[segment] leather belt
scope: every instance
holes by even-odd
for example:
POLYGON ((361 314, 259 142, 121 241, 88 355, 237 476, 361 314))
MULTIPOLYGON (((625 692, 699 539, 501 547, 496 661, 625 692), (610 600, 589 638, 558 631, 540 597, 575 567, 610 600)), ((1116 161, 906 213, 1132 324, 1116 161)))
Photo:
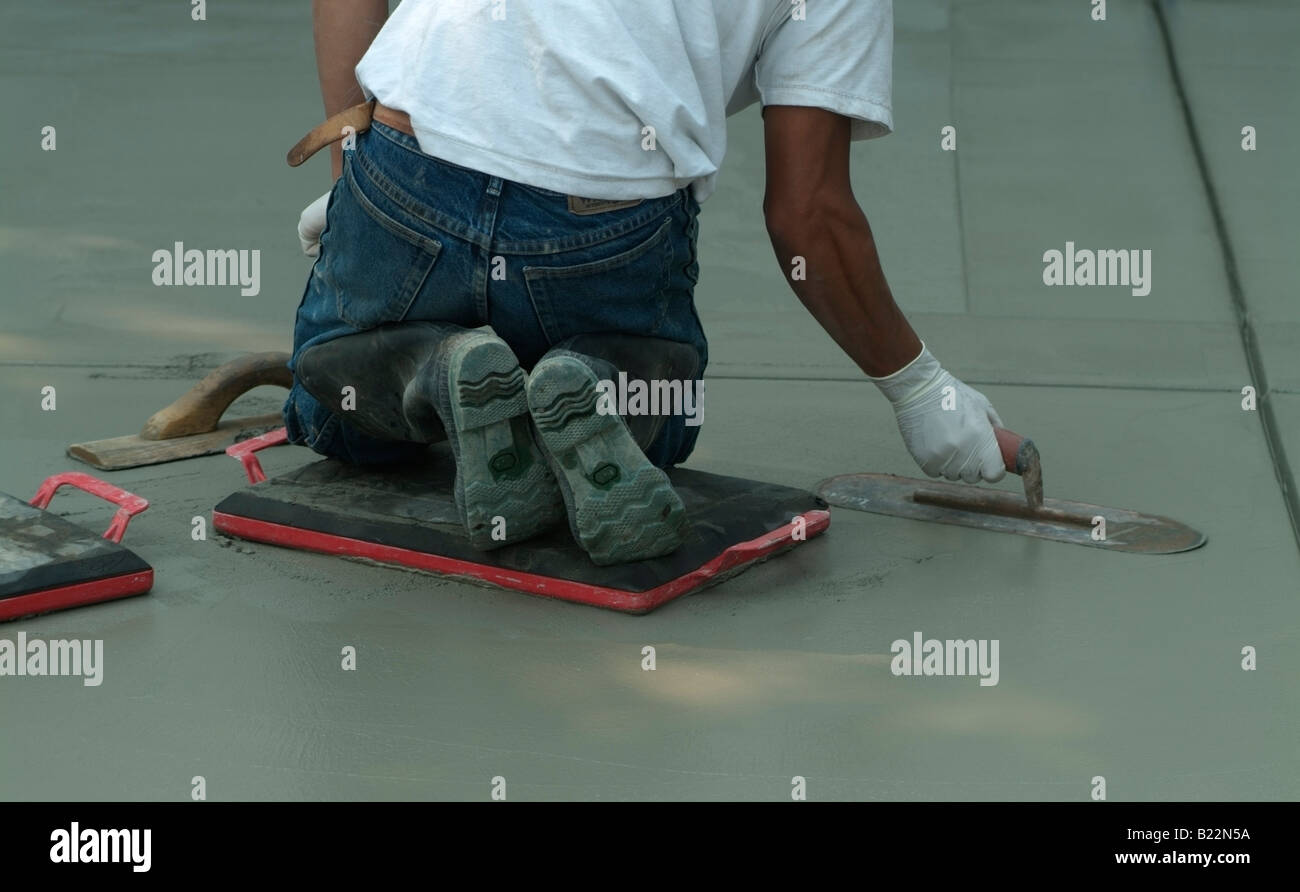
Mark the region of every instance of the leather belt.
POLYGON ((360 133, 370 129, 372 119, 412 136, 415 135, 406 113, 386 107, 374 100, 353 106, 329 118, 306 134, 288 153, 286 160, 290 166, 297 167, 321 149, 347 136, 347 128, 351 128, 354 133, 360 133))
MULTIPOLYGON (((409 117, 406 113, 383 105, 375 99, 351 107, 329 118, 306 134, 287 154, 287 163, 296 168, 321 149, 347 136, 349 127, 353 133, 362 133, 370 128, 374 120, 399 131, 415 137, 409 117)), ((629 200, 609 200, 567 196, 568 210, 576 215, 585 216, 638 206, 645 199, 629 200)))

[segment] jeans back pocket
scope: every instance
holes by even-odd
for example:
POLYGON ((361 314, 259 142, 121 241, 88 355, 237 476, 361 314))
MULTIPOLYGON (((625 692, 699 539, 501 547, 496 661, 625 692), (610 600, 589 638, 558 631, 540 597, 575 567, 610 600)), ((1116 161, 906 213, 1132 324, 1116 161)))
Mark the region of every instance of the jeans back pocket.
POLYGON ((672 237, 672 219, 667 219, 647 238, 639 231, 589 249, 571 252, 578 257, 588 257, 598 251, 603 255, 580 263, 557 266, 525 266, 523 272, 530 298, 544 332, 552 344, 579 333, 618 332, 651 336, 658 333, 666 320, 670 306, 671 273, 674 248, 672 237))
POLYGON ((335 296, 339 318, 358 329, 369 329, 385 323, 402 321, 433 268, 442 249, 441 243, 408 227, 383 210, 379 203, 387 201, 362 170, 359 174, 350 157, 345 165, 343 186, 330 204, 326 230, 322 235, 321 252, 317 273, 335 296))

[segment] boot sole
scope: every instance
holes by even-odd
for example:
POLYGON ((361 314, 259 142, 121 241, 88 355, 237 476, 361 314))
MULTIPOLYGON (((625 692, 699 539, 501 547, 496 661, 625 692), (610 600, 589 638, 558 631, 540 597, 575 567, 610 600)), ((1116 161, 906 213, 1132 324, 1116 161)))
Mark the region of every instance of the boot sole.
POLYGON ((539 362, 528 382, 527 398, 537 430, 552 458, 552 467, 557 477, 562 475, 572 497, 570 523, 578 542, 598 566, 648 559, 670 553, 681 544, 687 525, 685 508, 664 472, 649 462, 617 415, 607 415, 597 412, 597 377, 584 363, 568 357, 557 357, 539 362))
POLYGON ((448 362, 452 410, 458 454, 456 480, 457 501, 463 508, 465 527, 472 547, 488 551, 531 537, 559 523, 564 517, 562 497, 545 459, 531 437, 524 373, 513 353, 502 340, 486 334, 455 349, 448 362))

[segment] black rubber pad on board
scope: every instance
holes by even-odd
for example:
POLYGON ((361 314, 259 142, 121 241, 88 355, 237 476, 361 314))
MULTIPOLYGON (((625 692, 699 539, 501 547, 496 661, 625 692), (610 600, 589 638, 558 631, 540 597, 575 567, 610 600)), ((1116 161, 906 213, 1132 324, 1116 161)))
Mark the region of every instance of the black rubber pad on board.
POLYGON ((685 505, 691 528, 681 548, 665 557, 606 567, 595 566, 572 538, 566 524, 526 541, 489 552, 476 551, 467 541, 451 495, 454 468, 450 457, 434 446, 428 460, 409 465, 374 468, 354 466, 335 459, 322 460, 232 494, 215 507, 221 513, 532 574, 630 592, 645 592, 694 571, 731 547, 789 525, 795 516, 827 507, 819 497, 799 489, 686 469, 673 469, 668 474, 685 505))
POLYGON ((122 545, 108 541, 98 534, 78 526, 51 512, 33 507, 25 501, 0 492, 0 601, 61 587, 150 570, 150 565, 122 545))

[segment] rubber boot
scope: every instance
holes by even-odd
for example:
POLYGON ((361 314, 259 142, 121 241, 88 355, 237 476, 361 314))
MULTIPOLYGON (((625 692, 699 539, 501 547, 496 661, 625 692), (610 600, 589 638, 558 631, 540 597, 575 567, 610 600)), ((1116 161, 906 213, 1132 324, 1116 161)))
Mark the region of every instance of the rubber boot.
POLYGON ((573 536, 596 565, 608 565, 654 558, 678 549, 688 528, 685 507, 663 471, 648 460, 644 450, 655 440, 666 416, 634 415, 624 419, 601 400, 601 381, 617 382, 619 371, 626 372, 629 380, 692 380, 699 363, 693 347, 661 339, 623 335, 585 335, 567 340, 549 351, 535 366, 527 384, 528 401, 538 435, 561 490, 573 536))
POLYGON ((346 422, 377 438, 425 443, 448 440, 456 462, 454 498, 471 545, 481 550, 489 550, 529 538, 561 521, 564 511, 561 493, 544 457, 532 437, 523 372, 508 345, 491 332, 438 323, 408 322, 392 324, 319 344, 304 351, 295 362, 295 375, 304 388, 346 422))
MULTIPOLYGON (((572 337, 558 344, 548 355, 567 352, 587 361, 600 379, 617 383, 619 372, 624 372, 628 380, 689 382, 696 378, 700 363, 699 354, 691 345, 659 338, 620 334, 585 334, 572 337)), ((643 451, 649 451, 669 417, 662 412, 657 414, 622 415, 634 440, 643 451)))

